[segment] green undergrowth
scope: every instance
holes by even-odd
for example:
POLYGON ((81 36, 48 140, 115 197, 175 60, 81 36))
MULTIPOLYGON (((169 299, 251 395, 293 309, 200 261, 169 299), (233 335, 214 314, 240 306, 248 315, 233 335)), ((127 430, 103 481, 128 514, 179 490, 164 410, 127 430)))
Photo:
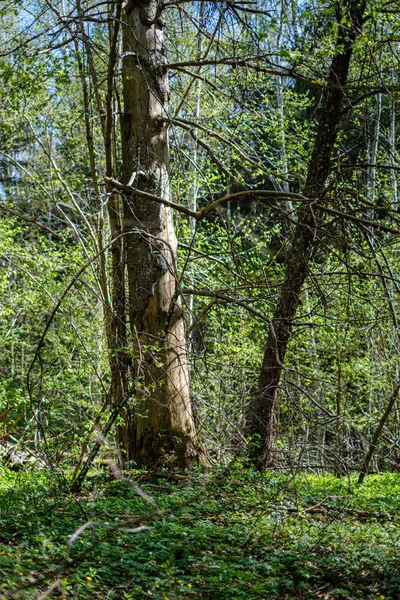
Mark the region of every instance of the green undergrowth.
POLYGON ((71 496, 65 481, 54 473, 36 472, 3 473, 0 482, 0 597, 35 599, 47 590, 47 598, 121 600, 151 598, 155 600, 205 598, 218 600, 340 598, 395 600, 400 598, 400 474, 368 476, 361 487, 355 479, 339 479, 331 475, 288 475, 272 472, 261 475, 236 463, 229 468, 205 474, 193 474, 181 479, 149 476, 142 472, 131 473, 127 480, 118 480, 106 473, 93 473, 79 495, 71 496), (139 483, 142 496, 133 489, 129 477, 139 483), (145 495, 155 500, 155 507, 145 495))

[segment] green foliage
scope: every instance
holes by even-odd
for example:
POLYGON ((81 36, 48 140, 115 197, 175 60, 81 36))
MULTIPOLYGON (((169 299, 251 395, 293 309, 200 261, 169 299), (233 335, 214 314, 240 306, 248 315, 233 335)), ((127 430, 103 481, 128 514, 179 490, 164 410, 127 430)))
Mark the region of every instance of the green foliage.
MULTIPOLYGON (((112 260, 107 253, 101 286, 97 261, 72 288, 52 320, 38 354, 37 349, 54 306, 80 267, 111 238, 104 217, 107 198, 103 188, 104 154, 101 105, 106 100, 110 16, 85 3, 85 20, 98 83, 93 82, 79 19, 75 13, 61 24, 47 4, 35 3, 27 11, 20 1, 0 8, 2 55, 0 62, 2 112, 1 135, 1 203, 56 230, 60 240, 5 212, 1 212, 0 335, 0 386, 1 442, 30 450, 47 463, 49 471, 3 472, 0 487, 0 592, 22 587, 25 599, 35 598, 59 576, 61 589, 52 594, 80 600, 154 598, 160 599, 337 598, 396 600, 400 594, 398 569, 399 485, 398 475, 369 476, 360 488, 350 473, 358 468, 398 378, 398 236, 392 234, 397 220, 398 108, 396 68, 399 50, 386 40, 398 39, 398 15, 382 13, 379 3, 371 3, 364 30, 356 44, 340 129, 323 202, 334 211, 324 217, 285 361, 285 371, 277 401, 274 442, 278 464, 287 472, 303 465, 349 474, 345 480, 329 475, 291 477, 277 473, 258 475, 244 461, 180 483, 144 478, 144 490, 156 497, 161 513, 143 523, 152 529, 131 533, 127 515, 151 515, 152 509, 125 483, 94 472, 78 498, 68 496, 70 469, 93 436, 92 425, 110 390, 102 312, 112 260), (377 120, 380 126, 375 195, 371 193, 371 150, 377 120), (68 547, 69 536, 88 520, 94 522, 68 547), (365 218, 392 228, 392 232, 365 227, 365 218), (383 89, 381 115, 372 89, 383 89), (82 81, 87 87, 87 105, 83 101, 82 81), (36 23, 35 9, 44 9, 36 23)), ((171 123, 171 184, 173 201, 203 209, 210 201, 240 189, 303 192, 319 114, 320 99, 337 37, 336 3, 289 3, 265 11, 264 4, 238 3, 237 12, 215 10, 214 3, 187 3, 182 13, 168 3, 168 50, 171 63, 206 56, 215 63, 171 72, 170 115, 192 122, 186 127, 171 123)), ((226 464, 246 448, 245 427, 247 403, 257 385, 264 345, 282 284, 299 203, 276 199, 263 205, 255 195, 227 204, 195 226, 177 214, 180 242, 178 265, 190 332, 192 388, 200 434, 215 464, 226 464)), ((396 407, 386 424, 371 466, 375 472, 399 462, 400 415, 396 407)), ((115 119, 123 112, 119 65, 112 86, 115 119)), ((115 173, 120 173, 120 147, 115 134, 115 173)), ((347 26, 347 13, 343 10, 338 22, 347 26)), ((107 417, 106 411, 99 418, 99 427, 107 417)))
POLYGON ((2 340, 2 350, 0 358, 0 414, 9 411, 4 417, 1 435, 2 442, 23 443, 32 447, 34 438, 36 447, 41 437, 39 422, 51 424, 46 443, 47 452, 51 452, 58 460, 73 449, 88 427, 87 419, 97 408, 100 397, 98 377, 102 368, 98 345, 92 331, 100 326, 96 308, 91 305, 90 276, 86 276, 85 284, 78 282, 73 293, 68 296, 50 324, 45 340, 37 354, 42 334, 49 321, 54 306, 82 262, 82 249, 70 245, 66 238, 64 247, 57 247, 43 236, 29 240, 26 228, 1 221, 3 238, 1 260, 6 267, 0 283, 0 333, 2 340), (25 380, 29 369, 29 390, 25 380))
POLYGON ((19 474, 3 473, 0 498, 1 514, 0 566, 3 575, 0 591, 11 591, 21 585, 26 585, 24 599, 34 598, 59 575, 65 598, 93 599, 103 597, 133 599, 151 596, 159 600, 201 598, 231 599, 282 598, 286 599, 317 598, 320 590, 332 598, 372 599, 377 597, 393 600, 399 596, 400 580, 397 567, 400 483, 398 475, 369 477, 363 486, 328 475, 291 477, 275 473, 260 475, 237 461, 227 469, 221 469, 207 475, 198 475, 178 483, 163 478, 147 480, 141 488, 155 498, 162 513, 151 522, 151 529, 135 533, 129 532, 129 515, 142 515, 143 524, 153 509, 130 489, 127 483, 93 473, 80 498, 75 500, 64 493, 63 482, 55 485, 54 476, 41 472, 19 474), (77 536, 69 549, 68 537, 80 526, 89 521, 94 523, 77 536))

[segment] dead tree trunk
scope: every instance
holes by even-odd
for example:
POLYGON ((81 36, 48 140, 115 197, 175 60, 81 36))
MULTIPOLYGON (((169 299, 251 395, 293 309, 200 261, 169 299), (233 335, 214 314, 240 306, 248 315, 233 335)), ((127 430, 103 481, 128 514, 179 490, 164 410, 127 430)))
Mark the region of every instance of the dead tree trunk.
MULTIPOLYGON (((127 266, 129 318, 133 343, 133 361, 136 379, 143 392, 135 401, 134 416, 126 422, 124 446, 127 458, 142 466, 165 464, 186 465, 192 461, 196 454, 184 326, 176 265, 176 253, 177 243, 170 209, 156 202, 133 195, 124 199, 124 222, 126 261, 127 266)), ((122 169, 123 182, 141 190, 169 199, 169 160, 168 127, 166 120, 169 94, 167 70, 162 67, 165 63, 163 4, 157 0, 134 0, 127 3, 123 16, 123 114, 121 120, 122 169)))
POLYGON ((357 0, 350 0, 342 4, 341 13, 337 15, 338 29, 337 41, 321 106, 321 115, 307 176, 304 193, 308 199, 299 210, 297 224, 295 228, 284 281, 277 306, 271 324, 258 384, 258 389, 249 405, 248 430, 252 441, 250 453, 260 469, 264 469, 273 463, 272 452, 274 408, 287 347, 290 337, 303 285, 307 276, 309 262, 318 242, 317 237, 322 218, 321 212, 314 208, 314 203, 323 201, 325 184, 331 168, 331 157, 337 135, 338 123, 340 119, 346 84, 354 43, 361 29, 365 2, 357 0))

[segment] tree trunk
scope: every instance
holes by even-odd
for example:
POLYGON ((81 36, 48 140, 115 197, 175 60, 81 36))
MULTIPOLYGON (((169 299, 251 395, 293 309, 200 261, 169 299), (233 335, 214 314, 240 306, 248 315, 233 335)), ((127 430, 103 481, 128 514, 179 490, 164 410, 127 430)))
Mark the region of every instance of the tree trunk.
MULTIPOLYGON (((120 411, 123 423, 117 423, 116 429, 118 449, 121 463, 125 463, 125 421, 130 422, 130 412, 120 406, 125 402, 128 391, 128 382, 130 358, 127 349, 126 301, 125 292, 124 240, 122 234, 121 202, 118 193, 107 183, 106 188, 108 196, 107 206, 111 236, 113 242, 111 247, 112 263, 111 278, 112 300, 111 339, 110 354, 111 380, 111 409, 120 411)), ((114 177, 117 172, 116 132, 114 95, 115 73, 118 61, 118 45, 120 37, 120 22, 122 10, 121 2, 117 2, 115 8, 115 22, 111 21, 109 25, 110 52, 107 79, 107 89, 105 111, 105 122, 103 127, 107 177, 114 177)), ((99 105, 99 114, 103 114, 103 109, 99 105)))
POLYGON ((317 243, 317 233, 323 217, 313 206, 317 199, 320 203, 324 195, 324 187, 331 168, 331 156, 337 136, 337 128, 340 117, 344 93, 343 87, 346 83, 355 39, 360 32, 365 1, 351 0, 342 5, 342 14, 338 15, 338 36, 321 108, 321 115, 307 176, 304 193, 308 200, 300 207, 288 261, 284 282, 271 324, 259 379, 257 392, 251 400, 249 408, 248 429, 251 442, 250 454, 261 470, 273 464, 272 448, 274 408, 287 347, 291 334, 293 324, 303 285, 308 273, 308 265, 317 243))
MULTIPOLYGON (((396 167, 398 166, 397 162, 396 151, 396 113, 397 105, 396 98, 393 97, 391 100, 390 125, 389 135, 390 153, 390 162, 393 168, 391 171, 391 183, 393 191, 393 195, 392 204, 397 210, 398 196, 398 191, 397 180, 396 167)), ((394 84, 396 84, 396 79, 393 75, 394 84)))
POLYGON ((389 416, 394 405, 398 397, 400 388, 400 383, 397 382, 393 390, 388 404, 385 410, 380 419, 377 427, 374 433, 372 441, 369 449, 367 453, 364 458, 363 464, 358 480, 358 484, 362 484, 366 475, 368 474, 369 466, 373 455, 376 449, 380 436, 389 416))
MULTIPOLYGON (((196 456, 195 437, 192 413, 184 326, 176 265, 176 253, 177 243, 170 209, 158 203, 133 195, 124 199, 124 224, 128 281, 129 318, 133 344, 133 361, 135 376, 142 389, 141 396, 137 397, 134 416, 126 422, 124 443, 127 460, 133 460, 140 466, 151 466, 159 463, 182 466, 190 464, 196 456)), ((165 64, 163 5, 156 0, 135 0, 127 3, 123 16, 123 112, 121 120, 122 174, 124 183, 164 198, 169 199, 169 157, 167 112, 169 92, 167 71, 161 67, 165 64)))

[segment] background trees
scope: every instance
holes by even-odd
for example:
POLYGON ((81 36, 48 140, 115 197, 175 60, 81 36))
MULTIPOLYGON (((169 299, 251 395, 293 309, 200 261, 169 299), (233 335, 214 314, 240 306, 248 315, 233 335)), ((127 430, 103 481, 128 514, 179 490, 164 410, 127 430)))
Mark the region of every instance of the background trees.
MULTIPOLYGON (((221 461, 246 448, 245 426, 250 428, 252 453, 264 464, 311 464, 340 469, 360 468, 380 417, 390 399, 397 377, 397 213, 396 76, 398 20, 388 5, 347 3, 339 11, 335 5, 212 3, 128 4, 124 14, 121 3, 44 3, 4 6, 1 67, 4 82, 1 137, 3 262, 7 266, 2 285, 2 335, 5 341, 1 356, 4 433, 32 448, 44 448, 57 460, 76 460, 114 408, 121 458, 143 464, 183 462, 198 452, 188 395, 191 390, 197 427, 214 460, 221 461), (41 340, 55 304, 70 280, 87 263, 87 267, 64 299, 41 340), (179 244, 172 234, 170 199, 179 207, 173 212, 179 244), (223 198, 214 212, 192 215, 223 198)), ((398 460, 398 414, 396 402, 384 429, 379 464, 386 467, 398 460)))

